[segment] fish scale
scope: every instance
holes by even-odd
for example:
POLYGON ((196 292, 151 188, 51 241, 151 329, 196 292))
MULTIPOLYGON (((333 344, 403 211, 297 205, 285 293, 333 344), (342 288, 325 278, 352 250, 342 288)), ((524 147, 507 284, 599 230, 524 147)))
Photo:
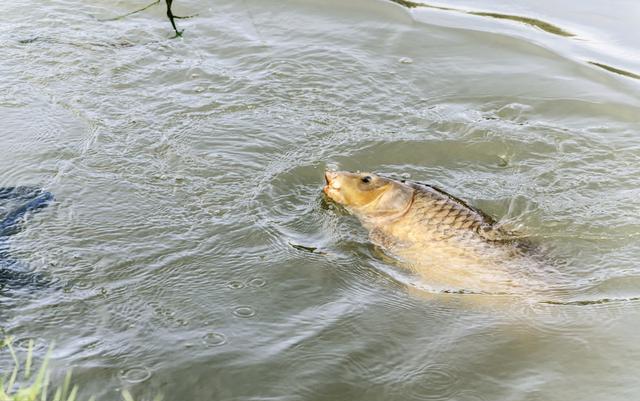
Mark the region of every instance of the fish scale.
MULTIPOLYGON (((409 183, 403 182, 409 185, 415 189, 414 202, 416 209, 416 213, 422 212, 425 223, 434 225, 446 229, 471 230, 481 235, 487 230, 492 232, 496 238, 503 235, 494 227, 495 221, 488 216, 467 205, 464 201, 458 199, 435 187, 419 183, 409 183)), ((483 238, 489 241, 489 236, 484 235, 483 238)))

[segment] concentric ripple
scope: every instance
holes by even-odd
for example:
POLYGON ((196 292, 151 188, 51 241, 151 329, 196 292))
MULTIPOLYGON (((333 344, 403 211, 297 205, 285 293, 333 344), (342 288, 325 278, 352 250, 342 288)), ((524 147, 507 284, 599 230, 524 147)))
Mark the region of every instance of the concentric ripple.
POLYGON ((233 309, 233 314, 238 317, 243 318, 250 318, 256 315, 256 311, 250 306, 238 306, 233 309))
POLYGON ((121 371, 120 377, 124 381, 130 383, 140 383, 145 381, 149 379, 152 375, 151 371, 147 367, 141 366, 135 366, 121 371))
POLYGON ((227 338, 223 333, 215 332, 211 332, 203 336, 203 343, 207 346, 214 347, 218 347, 226 344, 227 342, 227 338))

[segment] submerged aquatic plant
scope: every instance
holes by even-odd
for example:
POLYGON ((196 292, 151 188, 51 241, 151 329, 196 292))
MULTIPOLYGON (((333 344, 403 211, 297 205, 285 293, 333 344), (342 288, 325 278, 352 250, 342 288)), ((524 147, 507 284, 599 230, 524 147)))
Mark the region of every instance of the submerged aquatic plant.
MULTIPOLYGON (((0 378, 0 401, 76 401, 79 388, 75 385, 71 386, 72 374, 71 369, 66 373, 63 384, 55 389, 55 391, 49 392, 50 376, 50 371, 48 368, 48 363, 50 359, 51 347, 48 351, 41 366, 33 376, 33 353, 34 341, 30 340, 28 345, 27 356, 24 364, 21 364, 19 359, 12 345, 13 337, 8 337, 0 341, 0 351, 7 350, 10 354, 13 361, 13 367, 0 378)), ((122 390, 122 399, 125 401, 135 401, 133 397, 127 390, 122 390)), ((162 401, 162 396, 159 395, 154 398, 154 401, 162 401)), ((93 401, 95 397, 91 397, 88 401, 93 401)))

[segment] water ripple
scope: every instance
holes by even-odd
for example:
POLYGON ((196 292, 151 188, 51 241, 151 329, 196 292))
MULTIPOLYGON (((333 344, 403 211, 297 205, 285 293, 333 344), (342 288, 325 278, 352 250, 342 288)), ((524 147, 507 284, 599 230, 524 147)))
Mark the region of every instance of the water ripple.
MULTIPOLYGON (((636 63, 612 43, 617 31, 596 30, 554 13, 465 9, 438 5, 410 13, 385 1, 283 3, 272 1, 219 2, 212 10, 187 0, 180 7, 201 8, 181 39, 169 40, 166 20, 153 9, 122 20, 103 23, 87 15, 114 15, 114 4, 102 0, 89 4, 61 0, 34 7, 22 2, 6 2, 0 89, 0 114, 5 125, 0 160, 0 185, 39 184, 56 194, 56 206, 30 220, 11 244, 11 253, 67 290, 42 291, 2 306, 2 330, 24 340, 34 337, 38 356, 56 339, 56 363, 78 367, 80 385, 98 391, 97 398, 111 398, 110 390, 128 383, 162 384, 168 399, 315 399, 378 400, 542 398, 594 398, 593 388, 609 388, 608 398, 624 399, 637 389, 635 325, 637 314, 640 157, 636 63), (324 168, 377 171, 440 185, 530 236, 555 263, 530 273, 541 282, 531 297, 430 292, 372 244, 357 221, 322 198, 324 168)), ((566 9, 587 11, 591 22, 606 20, 586 3, 566 9)), ((395 1, 417 9, 418 3, 395 1)))
POLYGON ((120 376, 123 381, 130 383, 140 383, 147 380, 151 377, 152 373, 149 369, 143 366, 135 366, 137 367, 132 367, 121 371, 120 376))
POLYGON ((233 314, 238 317, 243 318, 250 318, 256 315, 256 313, 254 309, 250 306, 238 306, 233 309, 233 314))

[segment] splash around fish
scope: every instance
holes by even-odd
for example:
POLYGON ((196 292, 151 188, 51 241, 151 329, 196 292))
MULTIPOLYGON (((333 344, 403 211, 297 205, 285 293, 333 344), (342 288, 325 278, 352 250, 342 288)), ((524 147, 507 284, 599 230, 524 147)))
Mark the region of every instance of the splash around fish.
POLYGON ((520 294, 532 287, 531 281, 526 278, 527 265, 532 263, 525 243, 500 227, 493 218, 462 200, 434 186, 406 180, 397 180, 367 172, 326 171, 323 192, 332 201, 340 205, 357 218, 368 231, 371 242, 396 259, 399 265, 415 274, 431 289, 437 292, 450 292, 492 294, 520 294))

